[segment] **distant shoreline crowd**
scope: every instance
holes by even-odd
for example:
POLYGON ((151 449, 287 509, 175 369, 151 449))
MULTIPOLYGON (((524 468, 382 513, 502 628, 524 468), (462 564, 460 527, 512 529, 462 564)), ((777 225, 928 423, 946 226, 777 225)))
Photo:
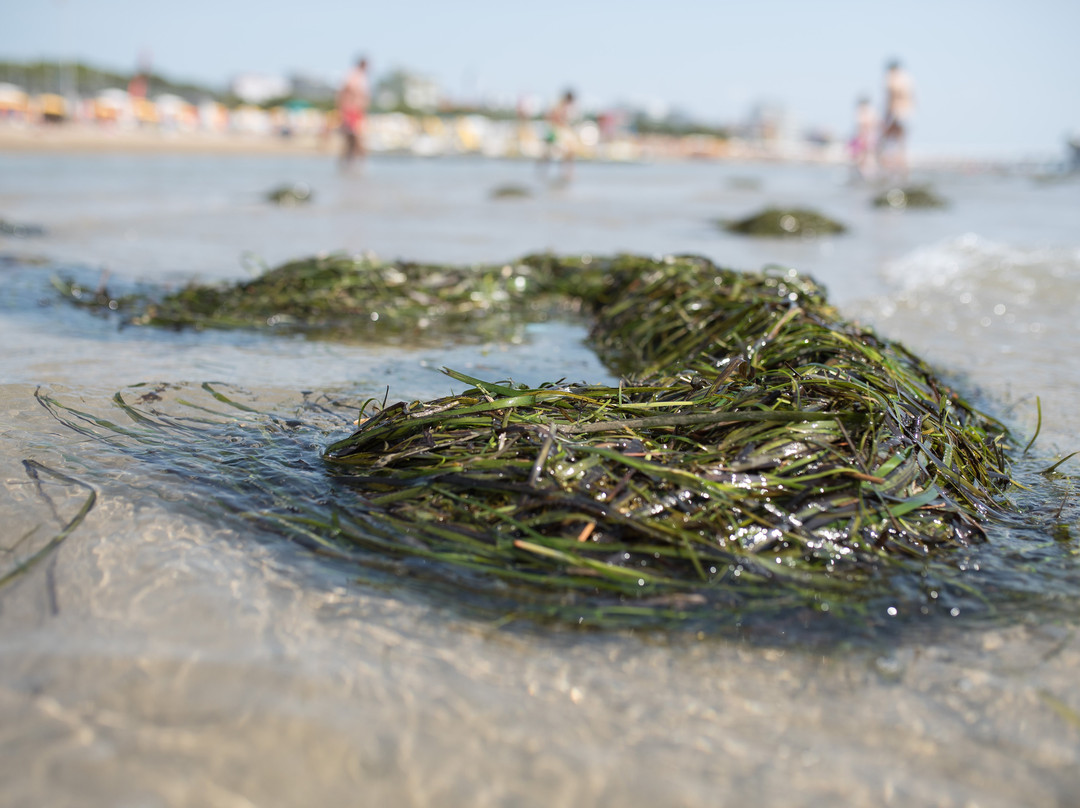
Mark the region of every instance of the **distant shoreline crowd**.
MULTIPOLYGON (((297 154, 330 154, 338 151, 339 121, 336 111, 296 105, 265 108, 242 104, 231 107, 216 101, 193 104, 173 94, 139 99, 120 89, 72 102, 56 94, 30 95, 0 83, 0 151, 154 151, 297 154)), ((372 153, 429 157, 474 155, 483 157, 536 160, 544 155, 547 124, 541 119, 505 119, 473 113, 456 114, 372 112, 365 123, 366 148, 372 153)), ((849 144, 838 142, 787 141, 779 138, 641 133, 587 119, 573 123, 576 158, 582 161, 625 162, 684 160, 772 161, 850 164, 849 144)), ((1041 170, 1045 164, 945 157, 939 160, 915 159, 918 169, 943 168, 966 171, 1041 170)))
MULTIPOLYGON (((177 96, 138 97, 121 90, 110 90, 91 98, 70 99, 48 93, 33 96, 0 84, 0 148, 47 149, 64 148, 220 148, 228 150, 248 148, 258 151, 333 150, 341 123, 338 111, 297 104, 264 108, 246 103, 230 107, 214 100, 195 104, 177 96)), ((546 152, 547 124, 541 119, 508 119, 476 113, 440 113, 372 112, 364 121, 365 148, 372 153, 408 154, 426 157, 460 155, 536 159, 546 152)), ((789 142, 774 138, 751 139, 704 134, 639 133, 601 120, 583 119, 572 124, 577 159, 624 162, 658 159, 789 159, 842 162, 846 159, 845 144, 789 142)))

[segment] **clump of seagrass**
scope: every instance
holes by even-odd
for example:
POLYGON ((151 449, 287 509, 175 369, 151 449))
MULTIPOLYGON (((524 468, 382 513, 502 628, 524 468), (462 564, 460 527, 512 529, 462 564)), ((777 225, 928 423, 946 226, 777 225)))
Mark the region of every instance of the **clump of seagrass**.
POLYGON ((311 188, 305 183, 295 183, 279 186, 266 193, 266 201, 280 206, 287 207, 306 204, 312 201, 313 194, 311 188))
POLYGON ((79 282, 69 278, 52 277, 52 286, 72 305, 99 313, 117 312, 137 303, 138 298, 131 295, 114 296, 107 287, 108 271, 101 273, 97 286, 92 289, 79 282))
MULTIPOLYGON (((899 346, 838 318, 818 285, 794 272, 745 274, 717 268, 705 259, 687 257, 658 261, 626 256, 602 261, 605 282, 587 302, 596 317, 592 338, 600 357, 631 374, 619 387, 559 384, 528 388, 447 373, 470 386, 463 393, 429 402, 392 404, 366 418, 353 434, 328 446, 324 459, 362 493, 361 507, 391 526, 404 552, 561 591, 603 591, 623 598, 674 597, 682 604, 714 604, 772 588, 798 600, 844 598, 893 560, 925 559, 938 550, 984 540, 980 521, 998 511, 996 496, 1006 484, 1003 428, 942 385, 922 362, 899 346)), ((533 263, 557 274, 584 267, 573 259, 537 258, 533 263)))
POLYGON ((929 209, 945 207, 945 200, 928 187, 924 186, 892 187, 875 196, 871 203, 876 207, 886 207, 899 210, 916 208, 929 209))
POLYGON ((740 220, 722 223, 727 231, 758 237, 811 237, 842 233, 846 231, 846 226, 814 211, 800 208, 774 208, 770 207, 756 214, 740 220))
POLYGON ((527 322, 537 322, 553 316, 571 316, 581 309, 581 301, 593 295, 592 289, 603 282, 603 269, 584 260, 572 270, 531 259, 495 266, 443 266, 399 261, 387 262, 371 256, 334 254, 285 263, 253 279, 231 284, 192 284, 157 298, 112 297, 104 287, 90 300, 78 284, 58 279, 53 284, 73 304, 124 312, 133 324, 180 328, 270 328, 274 330, 349 337, 384 338, 408 335, 417 338, 449 334, 487 338, 503 336, 527 322))
MULTIPOLYGON (((243 509, 323 552, 364 554, 405 564, 408 573, 505 611, 607 625, 616 620, 683 621, 811 609, 858 613, 872 602, 912 611, 948 605, 949 553, 985 540, 982 524, 1005 516, 1006 431, 940 382, 923 362, 900 346, 839 317, 817 284, 791 269, 741 274, 699 257, 560 257, 537 254, 507 265, 457 268, 333 256, 288 263, 255 280, 229 287, 194 286, 146 305, 140 321, 168 325, 249 326, 285 317, 305 329, 332 322, 356 329, 387 326, 383 333, 483 322, 500 314, 526 321, 566 311, 592 318, 591 342, 601 360, 624 379, 618 386, 552 383, 529 388, 447 372, 467 387, 455 396, 364 410, 357 430, 324 448, 324 480, 298 482, 316 471, 298 458, 278 469, 258 439, 249 454, 230 447, 229 468, 245 463, 241 482, 262 497, 264 479, 278 485, 266 505, 251 503, 243 509)), ((141 430, 154 420, 120 402, 141 430)), ((216 479, 219 469, 198 468, 191 479, 216 479)), ((169 455, 154 449, 154 463, 169 455)))
POLYGON ((505 184, 496 187, 492 190, 490 195, 492 199, 500 200, 519 199, 528 198, 533 195, 531 190, 526 186, 517 184, 505 184))

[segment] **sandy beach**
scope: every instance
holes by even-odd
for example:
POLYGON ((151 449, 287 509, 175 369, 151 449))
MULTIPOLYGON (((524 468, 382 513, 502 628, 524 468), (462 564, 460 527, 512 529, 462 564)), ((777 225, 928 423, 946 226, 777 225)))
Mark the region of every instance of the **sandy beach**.
POLYGON ((170 153, 311 155, 332 151, 338 147, 335 139, 306 135, 286 137, 239 133, 217 133, 202 131, 183 132, 154 129, 121 129, 77 125, 0 126, 0 151, 20 152, 119 153, 170 153))
MULTIPOLYGON (((185 129, 102 125, 93 123, 29 124, 20 122, 0 124, 0 152, 113 153, 300 155, 338 154, 342 144, 337 131, 298 131, 288 135, 238 130, 185 129)), ((488 122, 481 118, 416 118, 393 113, 369 118, 368 148, 371 153, 411 154, 422 157, 473 155, 493 158, 534 160, 543 152, 535 127, 525 130, 510 122, 488 122)), ((627 133, 601 143, 578 144, 576 158, 582 161, 612 162, 706 160, 834 163, 845 159, 843 150, 786 146, 701 135, 683 136, 627 133)))

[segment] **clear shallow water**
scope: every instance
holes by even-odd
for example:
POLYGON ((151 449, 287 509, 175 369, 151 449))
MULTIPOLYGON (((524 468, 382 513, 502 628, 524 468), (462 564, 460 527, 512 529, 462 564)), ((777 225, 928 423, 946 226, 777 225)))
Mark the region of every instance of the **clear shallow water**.
MULTIPOLYGON (((1080 793, 1080 703, 1075 686, 1080 650, 1075 621, 1046 613, 991 627, 964 621, 885 639, 876 647, 814 649, 712 640, 497 631, 410 587, 358 585, 350 572, 202 517, 191 490, 149 483, 136 466, 115 458, 87 521, 44 563, 0 592, 0 801, 6 804, 213 805, 342 803, 519 805, 660 804, 1071 805, 1080 793)), ((454 386, 435 369, 444 364, 491 378, 607 380, 575 326, 535 326, 516 344, 420 349, 278 340, 247 334, 175 334, 136 330, 50 302, 48 279, 60 263, 92 285, 105 268, 112 284, 244 277, 246 252, 271 263, 336 248, 432 261, 503 261, 535 250, 695 252, 740 269, 787 263, 822 280, 845 315, 872 324, 944 368, 1026 436, 1035 428, 1035 393, 1043 403, 1042 453, 1076 450, 1080 281, 1080 183, 1040 185, 1018 176, 937 176, 934 187, 952 203, 947 211, 898 214, 869 208, 870 189, 850 185, 835 169, 774 166, 581 166, 573 186, 544 188, 526 163, 375 160, 361 177, 340 177, 331 160, 192 157, 45 157, 0 155, 0 218, 46 225, 47 237, 0 241, 0 253, 49 258, 47 267, 11 260, 0 264, 0 506, 5 540, 39 541, 79 507, 85 493, 56 479, 41 483, 52 508, 21 466, 27 457, 75 474, 94 446, 54 421, 33 399, 38 384, 89 411, 108 412, 112 393, 136 382, 222 380, 251 389, 261 402, 289 405, 306 389, 405 399, 441 395, 454 386), (819 242, 751 242, 719 231, 714 220, 749 214, 769 202, 810 205, 851 225, 851 235, 819 242), (261 194, 284 181, 306 181, 317 194, 310 207, 283 210, 263 204, 261 194), (509 181, 533 188, 529 199, 493 201, 490 190, 509 181)), ((1056 481, 1055 497, 1069 495, 1069 478, 1056 481)))

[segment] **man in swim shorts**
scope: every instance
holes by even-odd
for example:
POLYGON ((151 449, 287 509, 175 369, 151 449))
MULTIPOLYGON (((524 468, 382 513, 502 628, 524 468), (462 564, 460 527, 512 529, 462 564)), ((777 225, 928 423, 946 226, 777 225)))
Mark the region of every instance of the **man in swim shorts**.
POLYGON ((365 152, 363 133, 366 113, 370 97, 370 91, 366 59, 361 58, 347 76, 338 94, 337 103, 342 132, 345 140, 342 162, 343 167, 350 165, 355 158, 364 156, 365 152))

